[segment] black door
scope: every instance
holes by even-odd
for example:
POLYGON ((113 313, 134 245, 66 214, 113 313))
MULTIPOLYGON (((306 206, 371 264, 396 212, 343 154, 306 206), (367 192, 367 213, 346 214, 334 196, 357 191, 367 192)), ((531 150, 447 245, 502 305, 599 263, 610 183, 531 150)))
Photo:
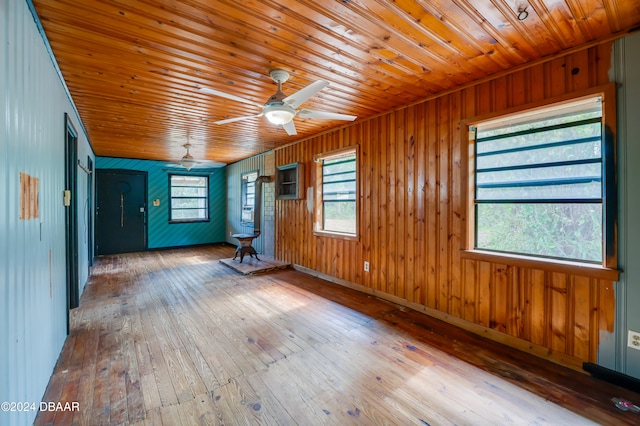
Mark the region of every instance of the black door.
POLYGON ((146 247, 146 192, 147 172, 102 169, 97 171, 96 180, 97 180, 95 233, 96 239, 96 254, 100 255, 144 251, 146 247))

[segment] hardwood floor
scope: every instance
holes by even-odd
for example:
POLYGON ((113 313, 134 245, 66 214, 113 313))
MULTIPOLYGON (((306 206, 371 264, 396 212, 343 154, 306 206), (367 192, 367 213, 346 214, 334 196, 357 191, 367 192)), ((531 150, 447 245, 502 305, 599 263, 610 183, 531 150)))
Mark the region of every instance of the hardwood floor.
POLYGON ((638 424, 639 415, 615 409, 610 398, 621 397, 640 403, 640 395, 486 340, 408 309, 290 270, 250 276, 241 275, 219 263, 219 258, 232 257, 234 248, 221 246, 108 256, 98 259, 78 309, 74 310, 71 334, 66 342, 43 400, 57 402, 79 402, 79 412, 40 412, 35 425, 102 424, 196 425, 201 424, 278 424, 282 425, 357 424, 488 424, 545 424, 564 425, 587 424, 638 424))

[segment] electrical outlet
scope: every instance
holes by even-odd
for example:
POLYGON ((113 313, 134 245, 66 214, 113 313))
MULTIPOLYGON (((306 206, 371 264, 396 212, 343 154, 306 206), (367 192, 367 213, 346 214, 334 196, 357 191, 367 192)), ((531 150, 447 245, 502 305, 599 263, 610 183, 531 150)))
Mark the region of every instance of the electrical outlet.
POLYGON ((628 333, 628 347, 638 350, 640 350, 640 332, 629 330, 628 333))
POLYGON ((370 268, 370 263, 368 261, 364 261, 364 270, 365 272, 369 272, 370 268))

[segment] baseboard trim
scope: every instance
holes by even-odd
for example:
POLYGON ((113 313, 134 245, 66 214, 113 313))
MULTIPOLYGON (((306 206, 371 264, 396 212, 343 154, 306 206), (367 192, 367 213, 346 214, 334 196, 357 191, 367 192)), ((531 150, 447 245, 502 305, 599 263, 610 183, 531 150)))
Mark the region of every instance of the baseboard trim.
POLYGON ((583 369, 588 372, 593 376, 616 385, 620 386, 635 392, 640 393, 640 380, 633 377, 604 367, 590 362, 585 362, 583 365, 583 369))

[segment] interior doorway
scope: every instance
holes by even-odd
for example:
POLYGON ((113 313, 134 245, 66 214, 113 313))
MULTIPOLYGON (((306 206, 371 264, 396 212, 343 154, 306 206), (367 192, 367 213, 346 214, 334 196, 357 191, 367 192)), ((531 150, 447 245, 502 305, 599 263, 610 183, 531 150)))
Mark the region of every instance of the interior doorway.
POLYGON ((89 155, 87 158, 87 193, 85 217, 86 223, 87 246, 88 252, 88 263, 89 267, 93 266, 94 256, 94 231, 93 227, 94 207, 94 184, 93 161, 89 155))
POLYGON ((67 335, 69 332, 69 322, 70 310, 79 306, 79 294, 78 271, 79 267, 78 256, 78 237, 77 192, 77 148, 78 134, 69 117, 65 112, 65 191, 64 195, 65 215, 66 237, 66 261, 67 291, 67 335))

